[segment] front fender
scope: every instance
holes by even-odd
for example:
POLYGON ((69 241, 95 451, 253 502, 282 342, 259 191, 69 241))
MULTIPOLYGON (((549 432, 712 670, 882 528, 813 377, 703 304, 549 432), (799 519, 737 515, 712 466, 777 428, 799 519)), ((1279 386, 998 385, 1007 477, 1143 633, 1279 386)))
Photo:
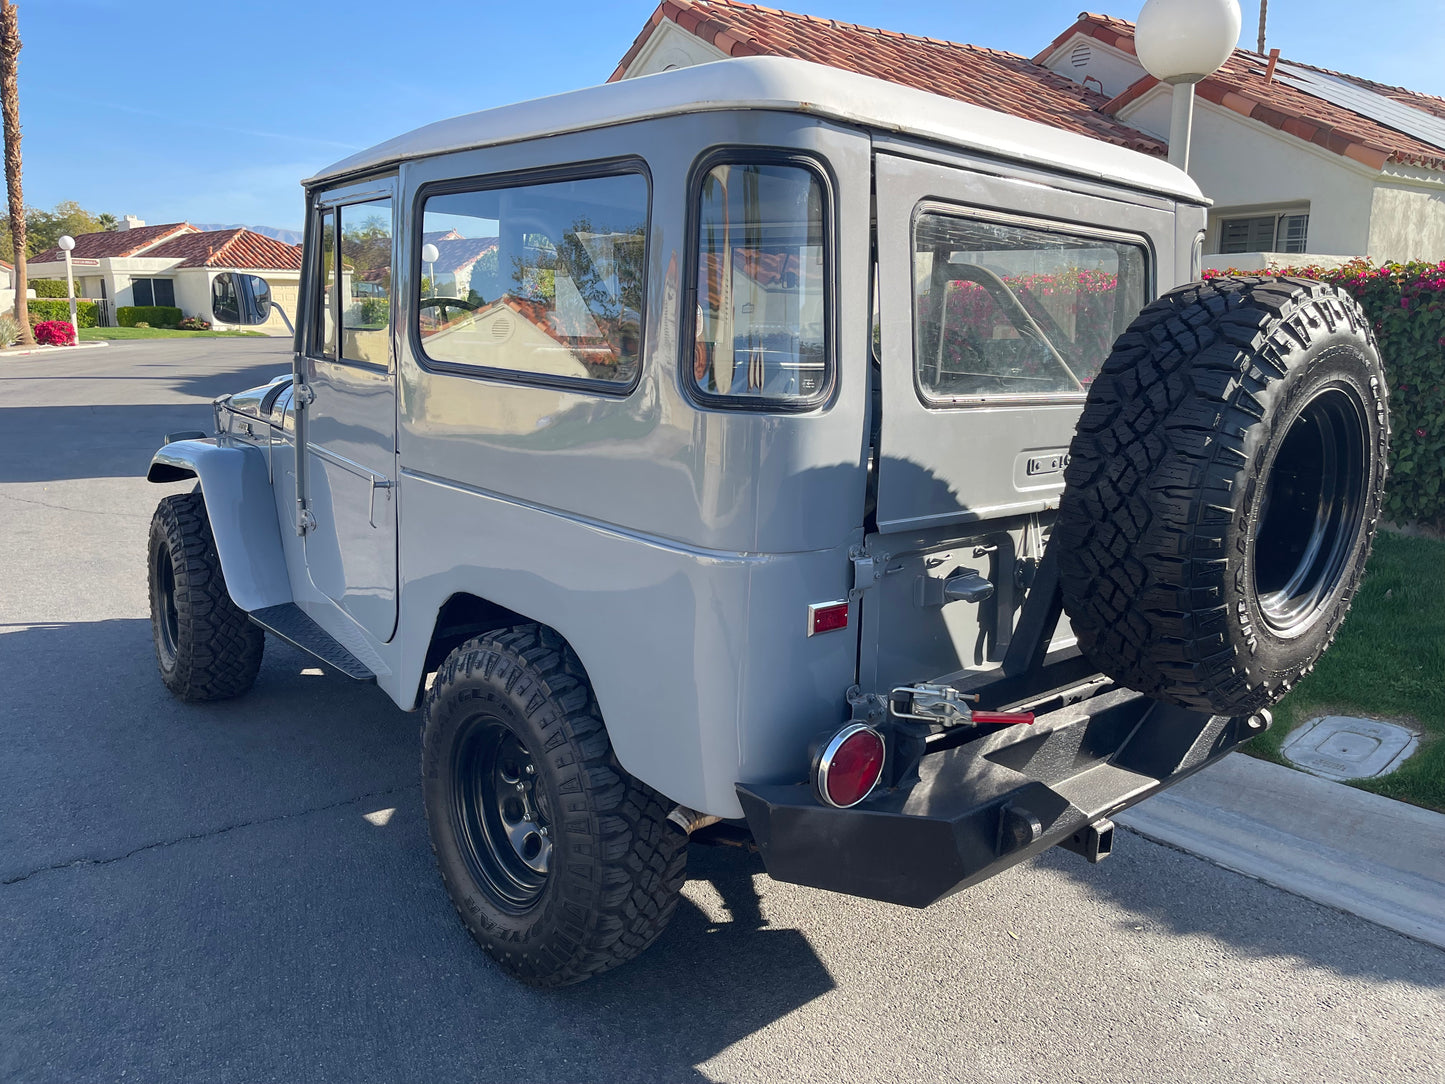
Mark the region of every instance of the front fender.
POLYGON ((247 446, 219 446, 214 439, 187 439, 168 443, 154 454, 146 479, 153 482, 172 482, 195 476, 200 483, 227 588, 236 606, 248 612, 293 601, 280 534, 277 511, 265 455, 258 449, 247 446))

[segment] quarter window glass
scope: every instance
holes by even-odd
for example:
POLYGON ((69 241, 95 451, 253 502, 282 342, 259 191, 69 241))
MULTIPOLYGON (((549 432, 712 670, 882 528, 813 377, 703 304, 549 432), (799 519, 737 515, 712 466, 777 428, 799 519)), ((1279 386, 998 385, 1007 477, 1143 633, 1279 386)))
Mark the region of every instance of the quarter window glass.
POLYGON ((630 384, 639 371, 649 187, 643 175, 629 174, 438 195, 425 200, 420 251, 418 328, 424 352, 433 361, 486 368, 554 379, 630 384))
POLYGON ((815 173, 800 166, 725 164, 714 167, 705 175, 700 195, 696 317, 692 375, 698 389, 706 394, 772 402, 805 401, 822 394, 827 375, 824 193, 815 173))
POLYGON ((341 359, 385 366, 389 364, 389 333, 392 290, 392 205, 390 199, 383 199, 339 207, 340 223, 342 292, 341 303, 341 359))
POLYGON ((334 359, 336 355, 337 334, 336 317, 336 305, 335 212, 328 210, 320 215, 318 230, 320 244, 319 291, 315 298, 316 310, 316 319, 313 324, 312 350, 321 356, 334 359))
POLYGON ((929 213, 917 219, 914 249, 915 363, 919 386, 927 400, 943 400, 1040 395, 1083 394, 1109 354, 1113 344, 1145 302, 1146 258, 1142 246, 1033 228, 929 213))

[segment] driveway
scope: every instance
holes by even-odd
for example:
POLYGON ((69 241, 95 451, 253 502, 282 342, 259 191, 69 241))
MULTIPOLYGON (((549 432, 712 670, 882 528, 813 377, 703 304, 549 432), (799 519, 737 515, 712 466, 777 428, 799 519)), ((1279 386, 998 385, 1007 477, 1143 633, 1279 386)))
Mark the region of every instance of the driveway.
POLYGON ((285 341, 256 339, 142 343, 0 362, 0 1080, 25 1081, 509 1081, 1190 1081, 1439 1081, 1445 1051, 1445 953, 1124 832, 1099 867, 1057 850, 922 913, 768 882, 755 857, 695 847, 684 901, 670 930, 638 962, 581 987, 541 994, 505 980, 461 929, 432 865, 418 791, 418 723, 373 688, 322 675, 302 654, 272 640, 256 690, 233 703, 192 707, 172 700, 153 671, 143 555, 150 513, 167 488, 143 482, 147 460, 165 431, 209 427, 210 397, 261 382, 290 365, 285 341))

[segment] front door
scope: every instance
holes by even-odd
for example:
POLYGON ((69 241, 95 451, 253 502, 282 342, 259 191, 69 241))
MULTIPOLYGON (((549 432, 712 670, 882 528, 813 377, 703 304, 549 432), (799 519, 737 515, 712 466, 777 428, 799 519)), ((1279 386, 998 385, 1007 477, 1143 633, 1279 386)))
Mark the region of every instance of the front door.
POLYGON ((309 238, 311 315, 304 352, 306 382, 315 396, 308 410, 308 498, 314 524, 305 535, 307 567, 314 586, 378 641, 390 640, 396 623, 396 371, 392 321, 395 220, 395 178, 388 178, 323 193, 314 201, 309 238))

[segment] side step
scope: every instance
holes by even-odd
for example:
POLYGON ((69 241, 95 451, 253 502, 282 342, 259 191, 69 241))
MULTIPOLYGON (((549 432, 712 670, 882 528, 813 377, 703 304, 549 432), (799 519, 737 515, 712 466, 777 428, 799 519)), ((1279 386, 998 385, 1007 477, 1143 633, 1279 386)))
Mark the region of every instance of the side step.
POLYGON ((294 603, 286 603, 253 611, 249 615, 250 619, 262 628, 312 655, 332 669, 351 679, 374 684, 376 676, 371 670, 324 630, 294 603))

